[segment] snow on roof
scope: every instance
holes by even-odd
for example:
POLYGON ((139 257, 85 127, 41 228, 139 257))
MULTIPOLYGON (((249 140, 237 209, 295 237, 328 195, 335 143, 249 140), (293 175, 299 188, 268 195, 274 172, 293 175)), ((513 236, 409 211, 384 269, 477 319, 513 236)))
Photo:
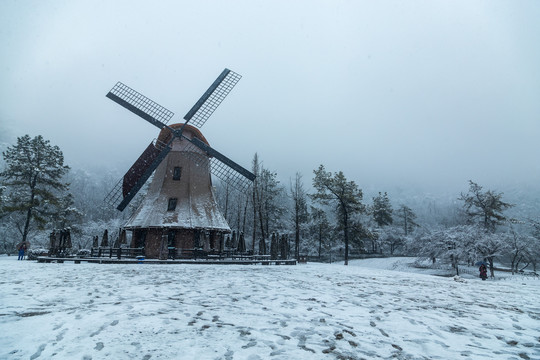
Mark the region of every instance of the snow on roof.
MULTIPOLYGON (((181 144, 187 142, 177 137, 173 143, 172 149, 156 170, 147 192, 140 206, 124 226, 128 229, 137 228, 154 228, 159 227, 218 230, 230 233, 230 227, 219 209, 214 196, 211 180, 209 164, 203 165, 194 162, 190 156, 191 150, 181 144), (169 203, 170 199, 176 199, 176 206, 173 210, 169 210, 169 203), (174 179, 175 168, 180 168, 180 180, 174 179)), ((195 136, 206 142, 201 133, 196 128, 186 125, 185 132, 187 137, 195 136)), ((170 136, 170 132, 161 131, 160 135, 161 139, 167 141, 166 136, 170 136)), ((178 128, 183 124, 175 124, 172 128, 178 128)))
POLYGON ((231 231, 227 222, 210 195, 203 197, 200 196, 186 201, 186 199, 178 199, 177 205, 175 211, 167 211, 167 199, 160 199, 159 197, 147 198, 143 201, 146 203, 137 210, 124 227, 128 229, 135 228, 168 227, 174 228, 197 229, 219 230, 227 232, 231 231))

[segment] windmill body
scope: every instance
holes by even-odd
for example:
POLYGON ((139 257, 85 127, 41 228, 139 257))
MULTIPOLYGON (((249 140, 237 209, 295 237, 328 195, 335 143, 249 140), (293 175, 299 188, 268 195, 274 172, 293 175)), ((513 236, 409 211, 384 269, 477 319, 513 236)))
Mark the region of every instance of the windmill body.
POLYGON ((232 186, 242 191, 255 179, 254 175, 227 157, 211 147, 198 128, 202 126, 238 81, 240 76, 226 68, 188 113, 184 117, 185 122, 168 126, 167 122, 175 114, 123 84, 119 83, 108 93, 107 97, 161 129, 157 141, 150 144, 111 192, 105 200, 122 212, 152 174, 154 174, 143 200, 123 228, 132 232, 131 247, 144 248, 145 256, 152 258, 164 258, 178 256, 193 250, 221 251, 223 246, 223 234, 232 232, 216 203, 212 185, 212 174, 232 186))
MULTIPOLYGON (((205 153, 198 148, 192 147, 186 138, 174 138, 171 145, 171 150, 157 168, 149 185, 148 190, 140 205, 125 225, 124 228, 133 232, 131 247, 144 247, 148 258, 168 257, 170 249, 176 251, 178 256, 186 249, 202 248, 207 251, 221 251, 221 239, 223 234, 231 232, 229 225, 220 211, 216 202, 212 186, 209 162, 200 164, 193 160, 194 156, 207 157, 205 153)), ((208 144, 200 132, 195 128, 188 125, 183 130, 184 136, 189 139, 196 137, 208 144)), ((170 130, 164 128, 157 140, 166 143, 170 135, 170 130)), ((183 124, 174 124, 172 128, 180 128, 183 124)))

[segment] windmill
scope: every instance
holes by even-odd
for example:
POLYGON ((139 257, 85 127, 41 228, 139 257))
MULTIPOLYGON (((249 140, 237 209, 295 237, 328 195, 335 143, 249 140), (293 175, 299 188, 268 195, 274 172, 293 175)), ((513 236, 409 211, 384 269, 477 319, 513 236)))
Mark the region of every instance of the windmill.
POLYGON ((219 250, 220 237, 230 232, 230 228, 217 206, 213 192, 211 174, 240 191, 245 191, 255 179, 255 175, 210 146, 208 142, 199 130, 242 77, 226 68, 183 118, 183 123, 167 124, 175 114, 119 81, 106 96, 160 129, 159 137, 151 142, 123 177, 106 197, 105 201, 122 212, 154 173, 142 202, 125 224, 124 229, 132 232, 131 247, 144 247, 147 257, 167 257, 169 251, 203 248, 207 250, 219 250))

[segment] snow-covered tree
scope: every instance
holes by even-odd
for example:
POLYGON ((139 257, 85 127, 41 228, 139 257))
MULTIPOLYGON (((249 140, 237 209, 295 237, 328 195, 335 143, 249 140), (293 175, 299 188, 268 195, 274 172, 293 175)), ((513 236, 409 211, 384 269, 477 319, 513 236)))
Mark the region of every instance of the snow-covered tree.
POLYGON ((426 233, 420 238, 415 240, 416 251, 418 255, 432 259, 439 259, 444 263, 450 263, 455 270, 457 275, 459 275, 459 267, 461 263, 469 262, 475 258, 475 249, 478 237, 484 233, 475 226, 471 225, 459 225, 448 228, 437 229, 426 233))
POLYGON ((259 181, 260 169, 261 165, 259 161, 258 155, 259 154, 255 153, 252 162, 252 172, 255 176, 252 188, 251 187, 252 193, 252 207, 253 213, 252 236, 252 247, 251 249, 252 253, 255 253, 255 246, 257 231, 257 225, 258 215, 257 217, 259 207, 258 205, 260 196, 259 195, 259 181))
POLYGON ((327 205, 333 205, 340 225, 343 230, 343 240, 345 244, 345 265, 348 265, 349 243, 349 235, 352 217, 359 213, 365 212, 365 207, 362 203, 363 194, 354 181, 348 181, 341 171, 332 175, 332 173, 326 171, 323 165, 320 165, 318 169, 314 171, 313 186, 317 192, 311 195, 313 199, 327 205))
POLYGON ((302 180, 302 176, 300 173, 296 173, 294 182, 291 182, 290 189, 290 197, 291 195, 293 209, 292 210, 292 221, 294 229, 295 237, 295 258, 299 259, 301 230, 303 226, 308 220, 307 197, 304 188, 302 180))
POLYGON ((374 220, 376 224, 381 227, 393 224, 393 219, 392 215, 393 211, 390 201, 386 192, 383 193, 379 192, 377 196, 373 198, 373 203, 370 209, 374 220))
POLYGON ((531 265, 532 265, 533 272, 537 274, 538 272, 538 263, 540 260, 540 238, 533 235, 533 239, 529 244, 525 251, 525 254, 524 261, 526 261, 531 265))
POLYGON ((140 203, 147 188, 146 184, 124 211, 120 212, 115 208, 106 204, 103 200, 111 190, 113 186, 123 174, 110 171, 96 172, 91 172, 79 169, 71 169, 66 177, 66 181, 70 183, 70 190, 73 195, 73 206, 84 214, 84 221, 93 221, 106 220, 114 218, 127 218, 140 203))
POLYGON ((476 248, 478 252, 484 259, 488 261, 491 277, 494 277, 494 261, 495 257, 500 256, 506 251, 508 238, 505 234, 499 234, 495 233, 498 226, 504 223, 507 219, 503 212, 514 205, 504 202, 502 198, 503 193, 498 193, 491 190, 483 191, 481 186, 472 181, 469 181, 469 190, 467 194, 461 193, 459 200, 463 201, 463 207, 470 224, 476 224, 482 228, 484 232, 477 236, 476 248))
POLYGON ((43 229, 50 219, 66 209, 61 208, 67 202, 63 198, 68 195, 69 185, 61 180, 70 168, 64 162, 64 157, 58 146, 52 146, 48 140, 39 135, 31 139, 28 134, 18 138, 16 144, 7 148, 2 154, 6 165, 4 170, 0 174, 6 188, 7 197, 2 209, 9 215, 9 220, 14 223, 23 241, 27 241, 29 233, 33 228, 43 229))
POLYGON ((518 270, 520 262, 525 258, 526 254, 526 250, 528 246, 531 239, 535 239, 530 235, 519 231, 513 223, 505 234, 507 239, 507 254, 510 260, 511 264, 511 268, 512 274, 515 274, 518 270))
POLYGON ((4 206, 6 203, 7 199, 4 193, 6 189, 6 187, 0 184, 0 219, 1 219, 7 214, 5 211, 4 206))
MULTIPOLYGON (((253 165, 252 171, 256 176, 252 189, 253 209, 253 241, 255 241, 258 229, 260 235, 259 242, 259 252, 265 254, 268 247, 267 243, 270 235, 273 231, 278 232, 282 230, 281 226, 286 207, 285 192, 277 179, 277 173, 271 171, 263 167, 260 163, 257 154, 254 154, 253 165)), ((252 248, 254 251, 255 247, 253 242, 252 248)))
POLYGON ((396 218, 398 219, 397 223, 403 230, 405 236, 407 236, 412 232, 413 232, 415 228, 419 226, 416 222, 416 215, 411 208, 403 204, 399 206, 399 207, 395 214, 396 218))
POLYGON ((250 211, 251 195, 247 192, 241 192, 236 189, 231 187, 227 182, 219 181, 215 181, 214 185, 216 189, 216 200, 221 210, 231 229, 236 230, 236 232, 245 234, 248 226, 251 226, 251 221, 248 217, 248 211, 250 211))
POLYGON ((495 277, 494 272, 494 262, 495 258, 502 256, 509 250, 510 246, 509 237, 507 233, 499 233, 489 232, 482 228, 482 231, 478 231, 476 235, 475 249, 480 257, 488 261, 491 279, 495 277))
POLYGON ((507 209, 511 208, 514 205, 502 201, 502 197, 503 193, 498 193, 491 190, 483 191, 481 186, 469 180, 469 190, 467 194, 461 193, 459 200, 463 200, 463 207, 471 223, 480 223, 486 231, 495 231, 496 227, 504 222, 506 218, 503 213, 507 209))
POLYGON ((74 206, 73 197, 71 194, 67 194, 67 195, 59 199, 58 204, 58 211, 54 214, 53 214, 51 219, 53 224, 53 227, 57 229, 69 228, 77 234, 80 230, 78 224, 83 215, 84 214, 74 206))
POLYGON ((385 249, 384 251, 389 250, 390 255, 394 255, 394 252, 399 248, 403 246, 405 237, 402 233, 400 228, 395 226, 386 226, 378 229, 378 241, 381 247, 385 249))
POLYGON ((319 259, 321 258, 322 254, 323 247, 326 249, 331 245, 332 229, 328 220, 326 213, 323 209, 318 208, 311 206, 311 217, 310 230, 311 238, 315 240, 319 259))

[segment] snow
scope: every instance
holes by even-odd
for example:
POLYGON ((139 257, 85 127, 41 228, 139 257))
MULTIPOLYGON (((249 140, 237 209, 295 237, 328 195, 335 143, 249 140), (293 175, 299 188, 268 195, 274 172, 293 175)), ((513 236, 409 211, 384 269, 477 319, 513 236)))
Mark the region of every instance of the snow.
POLYGON ((540 359, 540 279, 518 275, 484 282, 472 276, 460 279, 422 274, 409 266, 413 259, 397 258, 352 261, 350 266, 308 263, 295 266, 197 265, 112 265, 63 263, 43 264, 31 261, 17 261, 15 257, 0 257, 0 359, 320 359, 457 359, 540 359))

